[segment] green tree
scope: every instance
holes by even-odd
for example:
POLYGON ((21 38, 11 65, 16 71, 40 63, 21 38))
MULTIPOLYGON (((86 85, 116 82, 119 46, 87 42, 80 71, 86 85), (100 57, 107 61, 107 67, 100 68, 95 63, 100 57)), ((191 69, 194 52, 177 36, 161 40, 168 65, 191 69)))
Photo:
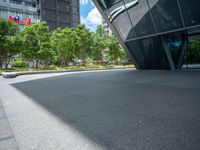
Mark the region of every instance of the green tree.
POLYGON ((92 50, 93 58, 95 61, 96 59, 98 64, 98 60, 100 60, 102 64, 104 56, 103 52, 106 50, 107 46, 108 37, 108 33, 106 32, 105 31, 101 25, 99 25, 96 30, 94 34, 93 32, 93 44, 92 48, 93 52, 92 50))
POLYGON ((15 56, 21 52, 21 42, 16 36, 12 36, 9 38, 7 38, 5 45, 5 46, 7 50, 6 57, 4 59, 5 68, 8 68, 8 64, 10 64, 14 58, 14 56, 15 56))
POLYGON ((63 29, 58 28, 57 30, 53 31, 51 40, 52 46, 55 50, 59 60, 59 64, 63 66, 68 65, 69 61, 72 61, 75 57, 75 45, 76 35, 73 29, 67 27, 63 29))
POLYGON ((50 63, 48 63, 52 58, 54 53, 51 46, 51 42, 50 40, 51 34, 48 30, 48 27, 46 26, 46 22, 39 22, 39 23, 31 25, 26 27, 18 34, 18 38, 22 39, 21 40, 22 46, 21 46, 23 58, 24 58, 27 60, 36 60, 36 67, 38 67, 38 65, 42 63, 42 60, 46 66, 47 65, 50 63))
POLYGON ((58 64, 62 64, 62 58, 63 60, 62 55, 62 51, 63 51, 62 47, 61 42, 63 38, 63 36, 61 32, 61 28, 59 28, 57 29, 52 32, 51 39, 51 43, 52 47, 54 50, 56 55, 54 55, 54 63, 58 64))
POLYGON ((77 38, 76 48, 77 52, 76 53, 78 58, 79 58, 83 61, 84 65, 86 64, 86 60, 88 56, 88 53, 87 53, 90 48, 91 48, 92 44, 92 34, 86 26, 82 24, 81 24, 77 26, 75 30, 77 38))
POLYGON ((35 26, 37 27, 36 33, 37 32, 36 36, 39 41, 38 42, 39 46, 39 50, 37 54, 37 59, 41 60, 42 62, 43 60, 43 65, 48 66, 51 62, 51 61, 53 58, 53 56, 55 53, 52 48, 51 43, 51 33, 50 33, 48 28, 46 22, 42 22, 37 24, 39 26, 35 26))
POLYGON ((15 46, 15 40, 14 42, 13 37, 18 30, 19 29, 17 24, 14 23, 9 20, 5 19, 1 19, 0 17, 0 68, 2 68, 3 63, 9 64, 8 63, 11 57, 17 53, 19 51, 17 51, 18 49, 16 44, 15 46))
POLYGON ((108 39, 108 54, 111 60, 111 61, 115 61, 115 64, 118 65, 120 59, 125 59, 126 55, 123 49, 118 42, 116 38, 112 35, 110 35, 108 39))

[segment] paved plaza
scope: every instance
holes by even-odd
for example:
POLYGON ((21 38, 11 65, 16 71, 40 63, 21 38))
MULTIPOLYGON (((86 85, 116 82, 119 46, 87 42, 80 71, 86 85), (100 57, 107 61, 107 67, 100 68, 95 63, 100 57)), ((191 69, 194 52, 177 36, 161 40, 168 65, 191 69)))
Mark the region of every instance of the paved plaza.
POLYGON ((200 149, 200 70, 162 71, 138 71, 134 69, 128 69, 126 70, 101 71, 74 73, 68 73, 29 75, 21 76, 11 79, 5 79, 0 76, 0 101, 1 99, 0 112, 1 117, 0 124, 0 150, 11 150, 15 149, 26 150, 120 150, 196 150, 200 149))

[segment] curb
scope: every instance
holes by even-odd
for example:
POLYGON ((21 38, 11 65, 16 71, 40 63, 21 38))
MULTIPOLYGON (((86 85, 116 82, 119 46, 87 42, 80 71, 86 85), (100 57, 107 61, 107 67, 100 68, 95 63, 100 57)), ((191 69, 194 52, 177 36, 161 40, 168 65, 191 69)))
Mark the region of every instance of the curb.
POLYGON ((71 69, 65 70, 53 70, 37 71, 33 71, 17 72, 4 72, 0 73, 0 77, 2 74, 2 77, 9 79, 10 78, 14 78, 18 76, 24 75, 39 74, 57 73, 71 72, 75 72, 90 71, 96 71, 100 70, 98 71, 103 70, 101 71, 106 70, 110 70, 125 69, 134 69, 134 67, 121 67, 117 68, 105 68, 101 69, 103 68, 98 69, 100 68, 92 69, 73 69, 69 70, 71 69))

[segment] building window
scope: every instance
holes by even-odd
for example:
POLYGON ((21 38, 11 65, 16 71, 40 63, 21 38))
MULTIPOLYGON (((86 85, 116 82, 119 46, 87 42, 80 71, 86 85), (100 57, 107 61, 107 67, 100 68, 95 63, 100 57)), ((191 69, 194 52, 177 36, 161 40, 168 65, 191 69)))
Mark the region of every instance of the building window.
POLYGON ((66 9, 68 12, 69 10, 69 4, 67 2, 66 9))
POLYGON ((36 7, 36 3, 34 2, 29 1, 25 1, 25 6, 36 7))
POLYGON ((18 4, 22 4, 22 0, 9 0, 10 3, 18 4))
POLYGON ((38 19, 38 15, 36 14, 34 14, 33 17, 34 19, 38 19))
POLYGON ((200 1, 198 0, 179 0, 180 2, 181 7, 183 15, 184 20, 185 22, 185 24, 188 28, 188 26, 199 25, 200 23, 200 11, 199 7, 200 5, 200 1))
POLYGON ((24 16, 25 18, 38 19, 38 15, 36 13, 32 12, 25 12, 24 16))
POLYGON ((156 4, 154 0, 149 0, 149 3, 153 18, 158 31, 159 32, 169 31, 175 29, 182 28, 183 26, 179 9, 177 1, 173 0, 159 0, 156 4))
POLYGON ((9 14, 13 16, 17 16, 22 17, 23 15, 22 11, 20 11, 10 10, 10 13, 9 14))
POLYGON ((7 15, 7 10, 0 10, 0 15, 7 15))

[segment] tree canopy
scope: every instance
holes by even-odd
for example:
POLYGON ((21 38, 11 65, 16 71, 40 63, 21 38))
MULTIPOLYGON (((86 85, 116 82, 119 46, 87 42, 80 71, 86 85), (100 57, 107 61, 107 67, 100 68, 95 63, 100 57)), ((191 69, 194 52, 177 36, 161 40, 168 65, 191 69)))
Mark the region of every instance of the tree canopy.
POLYGON ((9 20, 5 19, 1 19, 0 17, 0 66, 1 68, 3 63, 8 64, 9 59, 18 52, 18 48, 15 48, 15 44, 17 44, 14 42, 17 42, 13 37, 16 33, 18 30, 18 26, 14 23, 9 20))
POLYGON ((59 28, 51 32, 49 30, 47 25, 44 21, 22 28, 24 29, 19 30, 18 26, 10 21, 5 19, 0 19, 0 67, 2 67, 2 64, 13 58, 17 54, 25 61, 28 63, 29 61, 35 62, 35 67, 52 65, 52 64, 64 66, 68 65, 70 62, 74 63, 77 61, 81 61, 83 65, 87 64, 89 60, 100 62, 101 64, 107 60, 110 62, 115 62, 115 64, 118 64, 119 60, 123 59, 124 52, 123 50, 113 35, 110 35, 106 32, 104 30, 102 26, 98 26, 95 32, 91 32, 85 25, 81 24, 74 28, 68 28, 70 27, 63 28, 59 28))

